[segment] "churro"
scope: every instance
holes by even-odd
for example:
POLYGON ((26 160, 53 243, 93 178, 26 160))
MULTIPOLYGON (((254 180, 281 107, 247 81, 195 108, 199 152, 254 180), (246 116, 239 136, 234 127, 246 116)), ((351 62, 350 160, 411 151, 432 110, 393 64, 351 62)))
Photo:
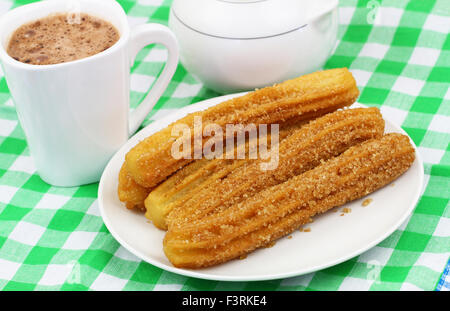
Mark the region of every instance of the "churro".
MULTIPOLYGON (((243 96, 229 100, 203 111, 190 114, 162 130, 143 140, 127 153, 125 164, 128 173, 136 183, 146 188, 151 188, 157 185, 183 166, 193 161, 193 159, 182 158, 178 159, 172 156, 171 149, 176 137, 172 137, 172 131, 176 125, 184 124, 191 129, 191 140, 193 139, 194 117, 201 117, 203 126, 211 124, 216 124, 224 130, 227 124, 240 124, 244 125, 251 124, 279 124, 285 122, 293 122, 309 120, 346 106, 351 105, 356 99, 359 93, 353 76, 346 68, 322 71, 310 74, 269 87, 254 91, 243 96)), ((204 137, 202 143, 206 142, 204 137)))
MULTIPOLYGON (((278 165, 275 170, 262 170, 261 165, 265 161, 260 159, 256 161, 247 161, 224 177, 209 180, 204 186, 191 193, 187 201, 183 196, 165 207, 167 216, 166 221, 169 226, 178 226, 206 216, 211 213, 216 213, 218 209, 225 209, 257 194, 262 190, 281 183, 293 177, 313 168, 322 162, 340 154, 350 147, 369 139, 382 137, 384 130, 384 120, 377 108, 358 108, 334 112, 321 117, 298 129, 280 143, 278 165)), ((152 211, 155 207, 146 205, 147 210, 152 211)))
MULTIPOLYGON (((190 198, 203 188, 227 177, 227 175, 247 163, 256 161, 249 158, 249 148, 251 145, 251 141, 246 141, 244 145, 235 147, 233 153, 236 155, 242 147, 246 155, 244 159, 215 159, 209 160, 204 158, 193 162, 187 165, 178 171, 151 191, 147 198, 145 199, 146 217, 151 220, 155 226, 161 229, 167 229, 166 218, 169 212, 176 206, 182 205, 190 198)), ((302 122, 285 126, 279 130, 279 140, 282 140, 296 132, 302 126, 302 122)), ((269 134, 261 138, 255 140, 260 144, 270 144, 271 140, 271 135, 269 134)))
POLYGON ((136 183, 132 177, 128 173, 124 164, 123 164, 120 170, 119 175, 118 196, 120 201, 124 202, 128 209, 137 209, 143 211, 145 210, 144 200, 148 195, 150 193, 151 189, 143 187, 136 183))
POLYGON ((395 133, 391 133, 377 139, 373 139, 352 147, 340 155, 327 161, 312 169, 285 182, 269 188, 246 200, 218 212, 182 225, 169 228, 163 242, 165 254, 174 266, 186 268, 201 268, 225 262, 244 255, 258 248, 271 244, 281 237, 289 234, 306 223, 315 215, 364 196, 388 184, 404 173, 413 164, 415 152, 407 136, 395 133))

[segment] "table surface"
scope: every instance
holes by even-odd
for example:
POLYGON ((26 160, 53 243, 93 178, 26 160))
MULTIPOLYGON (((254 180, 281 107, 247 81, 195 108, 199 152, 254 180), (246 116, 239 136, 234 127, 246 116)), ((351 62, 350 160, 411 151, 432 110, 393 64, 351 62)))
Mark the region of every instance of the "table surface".
MULTIPOLYGON (((314 290, 450 290, 448 277, 450 246, 450 90, 450 2, 446 0, 415 0, 365 1, 341 0, 339 6, 339 41, 325 68, 348 67, 355 77, 361 92, 359 103, 379 107, 385 116, 400 125, 412 137, 425 163, 425 183, 422 196, 411 217, 387 239, 363 254, 336 266, 314 273, 287 279, 259 282, 219 282, 194 279, 167 272, 142 261, 127 251, 109 234, 100 216, 97 201, 98 184, 69 188, 53 187, 43 182, 37 174, 4 77, 0 69, 0 289, 7 290, 314 290)), ((178 108, 219 95, 205 88, 179 64, 172 82, 144 123, 146 125, 178 108)), ((167 52, 159 46, 150 46, 140 52, 132 69, 131 86, 131 107, 136 107, 162 69, 167 52)), ((125 10, 132 25, 150 22, 167 24, 171 0, 118 0, 125 10)), ((0 0, 0 15, 13 8, 34 1, 26 0, 0 0)))

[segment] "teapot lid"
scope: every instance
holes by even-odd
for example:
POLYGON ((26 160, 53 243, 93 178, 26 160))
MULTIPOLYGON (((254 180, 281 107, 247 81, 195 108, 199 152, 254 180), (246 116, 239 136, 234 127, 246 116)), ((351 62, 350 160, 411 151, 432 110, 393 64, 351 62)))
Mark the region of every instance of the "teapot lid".
POLYGON ((187 27, 204 34, 212 36, 235 39, 253 39, 274 36, 290 32, 303 27, 313 18, 329 11, 337 6, 337 0, 318 0, 314 1, 304 0, 174 0, 172 7, 173 18, 176 18, 187 27))

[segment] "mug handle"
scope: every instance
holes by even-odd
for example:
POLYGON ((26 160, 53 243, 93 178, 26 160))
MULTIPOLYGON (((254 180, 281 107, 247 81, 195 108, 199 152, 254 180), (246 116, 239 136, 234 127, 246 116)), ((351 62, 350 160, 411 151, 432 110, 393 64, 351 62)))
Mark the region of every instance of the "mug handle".
POLYGON ((168 58, 164 68, 161 74, 138 107, 130 114, 129 121, 129 134, 130 136, 135 132, 159 99, 167 87, 174 74, 178 64, 179 54, 177 41, 174 35, 169 28, 160 24, 144 24, 136 27, 131 31, 130 46, 130 67, 133 65, 137 54, 141 49, 150 44, 162 44, 168 49, 168 58))

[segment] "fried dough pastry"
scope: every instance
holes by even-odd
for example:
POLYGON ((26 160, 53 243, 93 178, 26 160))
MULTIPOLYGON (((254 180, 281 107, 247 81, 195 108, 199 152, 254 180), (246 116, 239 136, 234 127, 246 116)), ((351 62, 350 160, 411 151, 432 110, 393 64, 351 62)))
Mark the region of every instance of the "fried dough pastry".
MULTIPOLYGON (((166 218, 168 213, 176 206, 181 205, 205 186, 219 180, 226 178, 228 174, 246 163, 254 162, 256 159, 249 159, 248 155, 250 142, 248 140, 244 147, 246 156, 245 159, 215 159, 209 160, 204 158, 195 161, 187 165, 178 171, 151 191, 145 201, 146 217, 151 220, 156 227, 165 230, 167 229, 166 218)), ((279 130, 279 140, 282 140, 296 132, 302 125, 302 123, 286 125, 279 130)), ((257 140, 259 144, 270 144, 271 140, 270 131, 266 138, 257 140)), ((237 146, 233 152, 237 154, 237 150, 243 146, 237 146)))
MULTIPOLYGON (((167 216, 166 222, 171 226, 179 226, 183 224, 203 217, 220 209, 225 209, 256 194, 265 189, 283 182, 293 177, 313 168, 322 162, 340 154, 352 146, 369 139, 382 137, 384 130, 384 121, 378 108, 358 108, 334 112, 319 118, 300 128, 280 143, 278 165, 275 170, 261 170, 261 164, 265 160, 248 161, 242 166, 235 169, 224 178, 211 179, 206 182, 204 187, 196 190, 188 200, 183 200, 183 195, 176 201, 165 207, 167 216), (173 211, 167 214, 168 209, 173 211)), ((157 206, 150 206, 146 205, 147 210, 157 209, 157 206)))
POLYGON ((124 164, 123 164, 120 170, 119 175, 118 195, 120 201, 124 202, 128 209, 135 209, 145 211, 144 201, 152 189, 143 187, 136 183, 132 177, 128 173, 124 164))
POLYGON ((310 120, 327 113, 352 104, 359 94, 353 75, 345 68, 316 72, 269 87, 257 90, 240 97, 229 100, 200 112, 192 113, 145 139, 130 150, 126 156, 125 166, 129 174, 136 183, 146 188, 154 187, 176 171, 193 160, 189 159, 176 159, 171 154, 171 148, 176 139, 172 134, 172 130, 176 125, 185 124, 191 129, 191 142, 194 135, 194 117, 199 115, 202 119, 202 125, 216 124, 222 128, 225 134, 227 124, 240 124, 244 125, 251 124, 277 124, 288 122, 310 120))
POLYGON ((164 239, 164 252, 174 266, 185 268, 199 268, 215 265, 244 255, 258 248, 268 245, 281 237, 291 233, 307 222, 316 214, 323 213, 332 208, 362 197, 388 184, 404 173, 413 164, 415 152, 407 136, 391 132, 381 138, 367 141, 350 148, 339 156, 331 159, 311 170, 294 177, 283 183, 269 188, 250 198, 229 208, 177 227, 170 228, 164 239))

